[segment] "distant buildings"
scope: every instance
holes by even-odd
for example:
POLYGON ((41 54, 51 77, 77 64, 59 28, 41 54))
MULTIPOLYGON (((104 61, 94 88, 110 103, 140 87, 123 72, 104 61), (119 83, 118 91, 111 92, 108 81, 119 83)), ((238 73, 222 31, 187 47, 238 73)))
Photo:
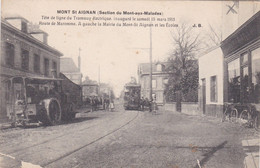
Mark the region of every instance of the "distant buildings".
MULTIPOLYGON (((48 34, 40 29, 36 26, 31 25, 26 19, 20 16, 9 16, 11 17, 1 18, 1 63, 0 67, 1 89, 0 91, 1 95, 1 109, 0 118, 4 117, 6 113, 6 98, 7 94, 5 86, 7 87, 4 82, 7 78, 17 75, 24 76, 32 76, 53 77, 57 77, 60 72, 60 58, 63 54, 57 50, 47 44, 47 40, 48 34)), ((19 87, 15 88, 19 90, 19 87)))
POLYGON ((93 96, 98 96, 99 92, 99 86, 97 82, 89 79, 87 76, 84 81, 83 80, 81 87, 82 85, 82 94, 84 98, 90 97, 93 96))
MULTIPOLYGON (((165 69, 165 68, 167 65, 167 63, 163 62, 152 63, 152 92, 153 96, 156 96, 156 102, 159 104, 163 104, 165 100, 164 94, 165 84, 167 84, 169 78, 169 74, 165 69)), ((148 63, 140 63, 138 67, 138 76, 139 82, 141 85, 141 96, 149 99, 150 89, 150 64, 148 63)))
MULTIPOLYGON (((67 57, 65 58, 61 58, 60 61, 60 70, 65 76, 76 84, 81 85, 82 83, 82 73, 80 71, 80 67, 77 67, 72 59, 73 58, 69 58, 67 57)), ((80 57, 79 59, 79 65, 80 63, 80 57)))

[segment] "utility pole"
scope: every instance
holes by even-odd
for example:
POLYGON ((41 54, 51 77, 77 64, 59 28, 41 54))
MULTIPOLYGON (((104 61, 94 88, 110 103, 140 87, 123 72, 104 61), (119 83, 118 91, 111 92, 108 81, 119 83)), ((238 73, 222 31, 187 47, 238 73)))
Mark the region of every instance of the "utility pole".
MULTIPOLYGON (((78 67, 80 74, 81 72, 81 55, 80 57, 81 48, 79 48, 79 52, 78 61, 78 67)), ((82 83, 82 77, 81 75, 80 82, 80 86, 82 83)))
POLYGON ((78 68, 80 72, 81 70, 81 57, 80 56, 81 48, 79 48, 79 52, 78 61, 78 68))
POLYGON ((100 65, 99 63, 98 72, 98 96, 100 93, 100 65))
POLYGON ((150 95, 150 100, 152 100, 152 29, 150 26, 150 90, 149 97, 150 95))
POLYGON ((98 72, 98 82, 100 86, 100 65, 99 63, 98 72))

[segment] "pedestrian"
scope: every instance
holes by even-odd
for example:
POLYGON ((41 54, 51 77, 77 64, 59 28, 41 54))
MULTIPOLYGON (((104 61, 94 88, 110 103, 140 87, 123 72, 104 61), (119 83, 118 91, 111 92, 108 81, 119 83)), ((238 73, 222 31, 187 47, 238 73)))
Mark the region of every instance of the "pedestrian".
POLYGON ((112 99, 109 105, 109 111, 113 111, 114 109, 114 103, 112 99))
POLYGON ((90 98, 91 111, 92 113, 95 109, 95 106, 94 108, 95 104, 94 106, 95 102, 93 97, 90 98))
POLYGON ((141 111, 144 111, 144 107, 145 101, 143 97, 142 97, 140 101, 141 109, 141 111))

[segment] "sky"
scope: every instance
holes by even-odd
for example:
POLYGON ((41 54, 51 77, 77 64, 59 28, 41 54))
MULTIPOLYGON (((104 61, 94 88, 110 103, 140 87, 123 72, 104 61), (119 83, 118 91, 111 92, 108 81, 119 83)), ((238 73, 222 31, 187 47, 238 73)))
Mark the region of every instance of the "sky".
MULTIPOLYGON (((69 26, 55 26, 41 25, 39 28, 48 33, 48 44, 63 53, 64 57, 71 57, 77 66, 77 60, 79 53, 79 48, 81 48, 81 71, 83 74, 83 79, 88 76, 93 80, 98 80, 99 68, 100 66, 100 81, 107 83, 113 86, 116 95, 118 95, 123 88, 124 84, 130 81, 130 76, 137 77, 137 68, 139 63, 145 63, 149 62, 150 32, 150 27, 93 27, 69 26)), ((120 11, 145 11, 162 12, 164 18, 171 17, 175 17, 175 23, 179 24, 184 21, 193 24, 201 24, 203 28, 197 29, 198 33, 204 33, 209 24, 219 28, 221 21, 221 2, 217 1, 126 1, 100 1, 78 0, 71 1, 65 0, 46 0, 42 1, 32 0, 2 0, 1 12, 2 16, 13 14, 17 14, 36 24, 42 21, 42 16, 71 16, 72 14, 57 15, 57 10, 75 10, 120 11)), ((171 32, 174 28, 152 28, 152 49, 153 61, 164 61, 169 55, 173 48, 171 32)))

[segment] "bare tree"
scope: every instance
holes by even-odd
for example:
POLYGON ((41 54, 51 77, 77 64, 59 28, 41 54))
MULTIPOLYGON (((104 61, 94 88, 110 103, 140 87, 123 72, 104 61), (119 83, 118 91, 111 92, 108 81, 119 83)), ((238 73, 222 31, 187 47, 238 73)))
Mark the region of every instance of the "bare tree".
POLYGON ((167 84, 165 92, 168 99, 174 101, 176 92, 179 91, 182 93, 182 99, 186 101, 185 95, 189 95, 192 91, 193 95, 191 96, 190 94, 189 99, 194 95, 194 99, 189 101, 197 101, 198 72, 198 63, 196 58, 196 54, 201 51, 200 44, 200 36, 191 25, 189 25, 186 23, 182 23, 181 25, 171 32, 173 46, 173 50, 170 55, 168 59, 170 65, 167 69, 171 75, 167 84))
POLYGON ((210 24, 208 25, 208 29, 209 30, 205 31, 203 38, 204 39, 202 45, 204 45, 204 50, 207 50, 213 47, 220 45, 220 44, 222 41, 222 32, 220 27, 218 26, 214 26, 214 27, 210 24))

